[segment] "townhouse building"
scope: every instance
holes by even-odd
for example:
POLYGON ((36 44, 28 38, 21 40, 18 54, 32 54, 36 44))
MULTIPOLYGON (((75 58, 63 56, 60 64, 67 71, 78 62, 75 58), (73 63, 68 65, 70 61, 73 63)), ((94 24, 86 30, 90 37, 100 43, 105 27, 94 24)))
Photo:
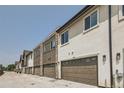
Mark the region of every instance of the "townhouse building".
POLYGON ((34 54, 34 74, 37 75, 42 76, 43 74, 43 67, 42 54, 43 53, 42 50, 43 52, 42 43, 40 44, 33 50, 34 54))
POLYGON ((0 75, 4 74, 3 73, 2 64, 0 64, 0 75))
POLYGON ((24 50, 22 55, 20 57, 21 64, 22 70, 21 72, 23 73, 27 73, 28 72, 27 65, 27 59, 26 58, 27 54, 31 52, 32 51, 26 50, 24 50))
POLYGON ((111 6, 111 30, 112 34, 111 32, 112 38, 112 59, 113 77, 114 87, 124 87, 124 40, 123 42, 124 36, 124 5, 113 5, 115 6, 111 6))
POLYGON ((33 66, 34 62, 33 64, 34 58, 34 56, 32 51, 30 51, 26 56, 26 60, 27 64, 26 71, 27 74, 33 74, 34 67, 33 66))
MULTIPOLYGON (((21 73, 25 73, 25 71, 24 60, 23 55, 20 55, 20 57, 19 61, 21 64, 21 73)), ((16 65, 16 64, 15 63, 15 65, 16 65)), ((17 66, 17 68, 18 68, 18 67, 17 66)))
MULTIPOLYGON (((34 74, 39 75, 43 75, 49 77, 68 80, 87 84, 102 87, 124 87, 124 40, 123 42, 124 34, 124 6, 122 5, 87 5, 80 11, 62 26, 61 27, 57 29, 58 30, 47 37, 49 38, 46 39, 33 50, 34 54, 34 71, 33 69, 34 74)), ((19 59, 23 61, 23 68, 26 68, 27 65, 26 60, 26 55, 27 55, 29 51, 24 51, 23 54, 22 58, 19 59)))
POLYGON ((18 61, 16 61, 15 64, 15 72, 17 72, 19 68, 18 63, 18 61))
POLYGON ((55 32, 51 34, 50 34, 46 40, 44 40, 43 45, 43 75, 47 77, 58 78, 57 75, 58 77, 57 72, 58 74, 57 66, 58 58, 57 54, 58 56, 57 42, 57 33, 55 32))
POLYGON ((2 64, 0 64, 0 70, 2 70, 2 64))
POLYGON ((21 67, 21 62, 20 61, 16 61, 15 64, 15 70, 17 73, 21 73, 22 65, 21 67))
POLYGON ((107 6, 101 5, 97 6, 93 5, 90 5, 86 6, 78 13, 67 22, 61 27, 57 30, 58 36, 58 63, 59 61, 58 68, 59 73, 58 76, 60 78, 75 81, 92 85, 104 87, 124 87, 124 71, 124 43, 123 39, 124 35, 124 26, 123 28, 124 22, 124 7, 123 5, 111 6, 105 5, 107 6))

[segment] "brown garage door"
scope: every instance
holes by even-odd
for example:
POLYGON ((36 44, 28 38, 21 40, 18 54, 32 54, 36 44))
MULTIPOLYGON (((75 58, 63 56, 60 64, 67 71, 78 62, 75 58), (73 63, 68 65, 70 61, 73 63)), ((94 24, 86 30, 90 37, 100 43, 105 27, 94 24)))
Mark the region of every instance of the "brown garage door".
POLYGON ((25 68, 25 73, 28 74, 28 68, 25 68))
POLYGON ((92 85, 96 85, 97 87, 97 57, 89 57, 87 58, 77 59, 73 60, 65 61, 62 62, 62 78, 66 80, 69 80, 78 82, 92 85))
POLYGON ((29 67, 29 74, 32 74, 32 67, 29 67))
POLYGON ((56 78, 56 74, 55 71, 56 73, 55 68, 55 64, 47 64, 43 66, 44 68, 44 76, 49 77, 56 78))
POLYGON ((35 66, 34 69, 34 73, 35 75, 39 75, 40 77, 41 73, 40 70, 40 66, 35 66))

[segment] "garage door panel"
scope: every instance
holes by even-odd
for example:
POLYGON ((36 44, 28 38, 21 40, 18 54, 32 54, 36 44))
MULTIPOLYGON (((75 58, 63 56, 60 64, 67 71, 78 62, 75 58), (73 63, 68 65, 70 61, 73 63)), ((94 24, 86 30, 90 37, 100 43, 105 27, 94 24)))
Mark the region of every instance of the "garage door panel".
POLYGON ((66 77, 73 77, 71 76, 79 78, 85 78, 92 79, 95 78, 93 79, 97 78, 96 75, 92 74, 92 78, 91 75, 87 74, 81 74, 83 75, 79 74, 67 74, 62 76, 64 77, 68 76, 66 77))
POLYGON ((36 75, 40 75, 41 71, 40 73, 40 66, 36 66, 35 68, 34 66, 34 74, 36 75))
POLYGON ((62 62, 62 78, 68 80, 74 81, 82 83, 84 83, 92 85, 97 85, 97 57, 89 57, 87 58, 77 59, 73 60, 65 61, 62 62))
POLYGON ((96 70, 87 72, 85 71, 78 71, 74 73, 73 71, 72 73, 72 69, 71 71, 63 71, 64 74, 61 75, 66 75, 70 74, 74 75, 77 74, 81 75, 81 74, 85 75, 86 74, 93 74, 91 75, 95 74, 96 75, 95 71, 96 73, 96 70))
POLYGON ((94 68, 90 69, 92 68, 88 69, 90 68, 84 68, 72 67, 73 68, 67 67, 63 67, 63 71, 66 70, 64 71, 70 72, 74 71, 75 72, 80 71, 78 72, 82 71, 86 72, 84 71, 93 71, 93 72, 97 70, 94 68))
MULTIPOLYGON (((87 81, 88 82, 93 80, 95 79, 89 78, 87 80, 87 77, 83 78, 82 77, 78 77, 78 80, 77 79, 77 77, 75 77, 71 78, 72 81, 73 80, 82 81, 87 81)), ((69 79, 68 80, 70 79, 70 78, 69 76, 64 77, 69 79)))
POLYGON ((55 68, 55 64, 51 64, 53 65, 44 65, 44 76, 49 77, 55 78, 56 77, 55 68))
POLYGON ((63 62, 62 61, 62 65, 63 67, 67 67, 74 68, 78 67, 79 68, 85 68, 83 69, 87 68, 91 69, 89 68, 93 69, 91 68, 96 68, 96 64, 87 66, 88 65, 82 65, 84 64, 78 65, 77 66, 78 62, 77 64, 73 64, 73 65, 70 63, 69 62, 66 66, 64 65, 63 64, 65 63, 63 62))
POLYGON ((29 74, 32 74, 32 69, 33 68, 29 67, 29 74))
POLYGON ((69 77, 65 77, 66 80, 76 81, 77 82, 86 84, 95 85, 96 85, 96 82, 94 82, 94 79, 81 78, 76 79, 78 78, 76 77, 71 78, 69 77))
POLYGON ((62 69, 64 73, 81 73, 79 74, 84 73, 96 73, 97 70, 95 68, 93 69, 89 68, 91 69, 87 68, 79 67, 80 68, 76 67, 63 67, 63 69, 62 69))

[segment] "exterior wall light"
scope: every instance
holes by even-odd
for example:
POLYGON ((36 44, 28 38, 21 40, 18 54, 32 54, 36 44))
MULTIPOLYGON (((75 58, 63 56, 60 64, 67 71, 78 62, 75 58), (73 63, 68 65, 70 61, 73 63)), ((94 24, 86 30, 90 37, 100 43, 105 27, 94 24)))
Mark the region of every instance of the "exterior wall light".
POLYGON ((120 58, 121 58, 120 53, 117 53, 116 56, 116 65, 119 64, 120 58))
POLYGON ((119 61, 120 59, 120 53, 117 53, 116 56, 116 60, 119 61))
POLYGON ((103 62, 105 65, 106 59, 106 55, 103 55, 103 62))

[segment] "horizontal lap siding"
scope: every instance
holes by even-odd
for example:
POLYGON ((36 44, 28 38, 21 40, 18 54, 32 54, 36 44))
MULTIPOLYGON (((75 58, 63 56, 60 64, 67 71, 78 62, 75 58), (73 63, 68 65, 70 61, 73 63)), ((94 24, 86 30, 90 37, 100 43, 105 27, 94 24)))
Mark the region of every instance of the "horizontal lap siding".
POLYGON ((56 53, 55 49, 52 50, 43 54, 43 64, 49 64, 56 63, 56 59, 55 56, 56 58, 56 53))

